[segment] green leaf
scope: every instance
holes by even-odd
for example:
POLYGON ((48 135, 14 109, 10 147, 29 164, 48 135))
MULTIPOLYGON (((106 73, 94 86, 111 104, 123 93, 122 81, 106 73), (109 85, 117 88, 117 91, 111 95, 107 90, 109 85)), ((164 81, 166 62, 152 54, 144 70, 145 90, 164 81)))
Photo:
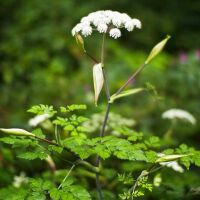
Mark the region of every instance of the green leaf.
POLYGON ((80 115, 77 119, 78 122, 81 123, 88 121, 89 119, 85 117, 81 116, 80 115))
POLYGON ((78 110, 86 110, 87 108, 88 107, 84 104, 73 104, 71 105, 70 105, 66 107, 60 107, 61 112, 65 113, 66 112, 70 112, 78 110))
MULTIPOLYGON (((81 186, 77 185, 73 185, 68 188, 66 188, 69 192, 70 195, 71 193, 72 199, 73 200, 91 200, 91 197, 89 193, 88 193, 86 189, 81 186)), ((67 192, 65 191, 65 186, 63 189, 64 192, 63 193, 67 192)))
POLYGON ((198 151, 191 147, 189 147, 185 144, 181 144, 176 150, 175 152, 179 154, 189 155, 181 158, 180 159, 180 163, 184 165, 188 170, 190 166, 192 164, 194 164, 199 167, 200 165, 200 151, 198 151))
POLYGON ((60 154, 62 153, 63 149, 63 147, 52 145, 48 145, 48 150, 50 151, 54 151, 60 154))
POLYGON ((45 105, 42 104, 33 106, 28 110, 26 111, 32 113, 39 115, 44 114, 50 114, 48 115, 52 116, 56 113, 58 112, 54 110, 53 106, 45 105))
POLYGON ((159 137, 155 136, 151 136, 147 141, 146 139, 144 143, 149 147, 152 148, 152 147, 155 148, 160 147, 160 141, 159 137))
POLYGON ((76 128, 72 125, 71 124, 67 125, 63 128, 65 129, 63 130, 72 131, 76 128))
POLYGON ((28 160, 33 160, 38 158, 42 160, 46 159, 48 156, 48 154, 47 153, 43 151, 38 151, 40 152, 28 152, 22 153, 19 155, 17 156, 20 158, 28 160))
POLYGON ((159 54, 162 50, 166 44, 167 42, 170 38, 170 36, 167 36, 166 38, 153 47, 153 48, 145 62, 145 64, 147 64, 159 54))
POLYGON ((198 167, 200 167, 200 151, 196 152, 195 152, 193 156, 194 164, 198 167))
POLYGON ((103 145, 100 144, 98 145, 94 148, 94 152, 98 155, 103 159, 105 160, 106 159, 110 157, 111 153, 112 152, 103 145))
POLYGON ((155 163, 157 158, 157 153, 153 151, 146 151, 145 154, 148 162, 151 163, 155 163))
POLYGON ((131 136, 128 137, 128 140, 131 141, 136 142, 138 140, 142 140, 143 136, 143 133, 141 132, 133 132, 131 136))
POLYGON ((35 199, 40 200, 46 200, 46 198, 45 194, 38 192, 33 192, 31 193, 30 193, 27 199, 28 200, 37 200, 35 199))
POLYGON ((57 117, 56 120, 53 121, 53 123, 57 125, 64 126, 68 125, 69 123, 67 118, 59 117, 57 117))
POLYGON ((146 85, 146 88, 147 90, 154 99, 158 100, 162 100, 163 98, 163 97, 159 95, 156 89, 156 87, 149 82, 148 82, 144 85, 146 85))
POLYGON ((27 199, 30 200, 46 200, 46 193, 53 188, 53 184, 49 181, 45 180, 40 179, 42 178, 36 179, 31 178, 29 181, 29 183, 30 191, 27 199))
POLYGON ((32 131, 33 134, 39 137, 44 139, 45 137, 45 136, 40 128, 37 129, 33 130, 35 131, 32 131))
POLYGON ((25 189, 21 187, 16 189, 16 188, 11 186, 7 188, 4 188, 0 189, 0 200, 17 200, 26 199, 26 198, 28 191, 25 189), (17 193, 16 191, 17 189, 17 193))
POLYGON ((119 94, 117 95, 115 94, 110 97, 110 99, 109 103, 112 103, 117 99, 127 96, 131 95, 136 94, 144 90, 144 88, 135 88, 137 89, 132 89, 123 91, 119 94))
POLYGON ((125 174, 127 173, 122 173, 124 174, 118 174, 118 180, 124 184, 128 184, 128 185, 133 183, 133 178, 131 173, 125 174))
POLYGON ((87 139, 86 139, 83 137, 77 136, 79 137, 71 137, 64 140, 63 140, 62 144, 65 145, 63 146, 69 149, 76 154, 82 159, 86 159, 87 158, 95 152, 91 149, 90 145, 91 143, 91 141, 87 139))
POLYGON ((15 137, 2 137, 4 138, 0 138, 0 141, 5 143, 8 144, 14 144, 19 141, 19 139, 15 137))
POLYGON ((59 190, 56 188, 54 188, 50 189, 49 193, 52 200, 85 200, 91 200, 91 197, 87 190, 81 186, 77 185, 74 185, 72 181, 68 181, 66 180, 64 184, 63 184, 61 189, 59 190))
POLYGON ((0 138, 0 141, 5 143, 7 144, 11 144, 13 148, 19 148, 31 146, 34 147, 38 144, 38 141, 29 139, 22 136, 19 137, 11 136, 10 137, 6 137, 0 138))
POLYGON ((60 200, 61 198, 61 194, 60 190, 56 189, 58 188, 54 188, 49 191, 51 199, 54 200, 60 200))
POLYGON ((77 129, 77 131, 82 132, 88 132, 86 127, 82 126, 78 126, 77 129))

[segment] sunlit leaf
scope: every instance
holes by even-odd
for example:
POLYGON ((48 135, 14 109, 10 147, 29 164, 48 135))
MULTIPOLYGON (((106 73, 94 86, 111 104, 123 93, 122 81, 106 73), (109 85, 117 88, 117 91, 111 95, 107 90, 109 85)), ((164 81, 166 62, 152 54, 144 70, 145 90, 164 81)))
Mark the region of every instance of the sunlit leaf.
POLYGON ((108 102, 112 103, 117 99, 127 96, 135 94, 140 92, 144 90, 144 88, 135 88, 137 89, 133 89, 122 91, 120 94, 116 95, 115 94, 110 97, 110 101, 108 102))

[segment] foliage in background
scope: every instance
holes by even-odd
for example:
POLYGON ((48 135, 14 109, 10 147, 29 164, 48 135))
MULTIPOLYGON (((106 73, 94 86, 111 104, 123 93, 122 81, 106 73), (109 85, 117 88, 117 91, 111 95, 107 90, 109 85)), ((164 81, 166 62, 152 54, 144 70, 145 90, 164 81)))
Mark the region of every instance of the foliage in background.
MULTIPOLYGON (((67 0, 46 0, 42 1, 34 0, 27 1, 23 0, 2 0, 0 10, 0 35, 0 53, 1 57, 0 70, 0 127, 19 127, 30 128, 27 122, 31 115, 24 113, 24 107, 27 108, 34 104, 53 104, 57 107, 76 102, 81 102, 89 104, 86 118, 90 118, 90 114, 101 113, 104 109, 104 104, 100 104, 98 108, 93 109, 93 88, 88 83, 93 81, 89 72, 91 64, 84 57, 75 44, 70 34, 71 29, 80 17, 89 12, 101 9, 110 9, 124 11, 141 19, 144 26, 143 32, 137 31, 133 34, 129 34, 129 40, 121 39, 117 42, 108 41, 108 52, 110 56, 106 60, 110 77, 111 90, 116 90, 123 82, 129 73, 135 70, 146 57, 148 49, 158 40, 161 35, 168 33, 173 36, 168 49, 168 53, 160 56, 148 67, 134 84, 142 84, 148 89, 149 98, 143 98, 145 94, 138 94, 138 98, 127 98, 123 105, 119 99, 113 113, 117 110, 122 114, 123 118, 135 121, 134 130, 144 132, 146 137, 157 134, 162 137, 170 126, 170 122, 161 119, 161 112, 173 107, 185 109, 191 112, 199 123, 200 117, 200 103, 199 99, 200 89, 200 54, 198 50, 199 46, 199 16, 200 2, 196 0, 191 2, 185 0, 180 2, 167 0, 164 6, 162 1, 148 2, 144 0, 129 1, 119 0, 86 1, 78 0, 73 1, 67 0), (158 92, 157 96, 153 88, 154 86, 158 92), (180 53, 180 55, 172 56, 180 53)), ((163 170, 161 187, 154 188, 154 192, 145 198, 160 199, 197 199, 199 194, 199 171, 193 166, 191 171, 180 175, 173 171, 163 170)), ((1 151, 0 156, 0 186, 4 187, 13 182, 15 174, 25 171, 27 176, 32 177, 42 176, 51 178, 51 174, 45 171, 48 166, 44 160, 43 165, 37 160, 33 163, 20 160, 16 157, 16 152, 7 146, 0 144, 1 151)), ((181 123, 176 126, 173 137, 176 144, 186 143, 191 146, 199 147, 199 139, 200 125, 191 126, 181 123)), ((130 163, 125 161, 120 164, 117 160, 113 160, 113 168, 117 166, 120 171, 139 173, 145 166, 141 163, 130 163)), ((99 44, 98 37, 94 35, 91 41, 86 40, 86 47, 98 56, 98 52, 92 48, 99 44)), ((61 181, 67 172, 60 170, 54 179, 61 181)), ((108 169, 106 176, 116 176, 115 171, 108 169)), ((55 159, 60 168, 66 168, 60 160, 55 159)), ((45 129, 50 136, 54 131, 45 129)), ((113 134, 118 134, 119 130, 112 130, 113 134)), ((107 194, 109 199, 113 198, 112 194, 107 194)), ((91 178, 91 173, 86 175, 91 178)), ((12 187, 9 194, 13 193, 12 187)))
MULTIPOLYGON (((152 196, 161 190, 165 190, 165 184, 169 184, 165 174, 165 170, 159 172, 160 181, 158 186, 155 182, 156 175, 152 175, 160 169, 164 167, 169 167, 176 171, 173 177, 174 180, 179 177, 178 173, 183 173, 185 169, 180 166, 185 166, 186 170, 190 168, 191 164, 200 167, 200 151, 181 143, 178 148, 168 148, 163 150, 164 139, 160 140, 157 136, 146 136, 141 132, 134 131, 128 127, 122 122, 121 117, 117 126, 111 128, 116 131, 102 138, 96 137, 97 133, 95 129, 92 135, 88 135, 87 127, 84 126, 84 122, 90 120, 83 116, 83 112, 87 107, 84 105, 73 105, 65 107, 61 107, 57 112, 52 106, 42 105, 37 105, 28 110, 36 116, 40 116, 46 114, 51 114, 51 119, 50 124, 56 127, 54 134, 46 134, 39 128, 35 128, 32 132, 28 132, 21 129, 1 129, 5 137, 1 137, 0 141, 5 144, 2 154, 2 168, 9 164, 8 171, 4 170, 2 173, 8 183, 4 182, 0 191, 0 199, 5 200, 16 200, 21 199, 34 200, 39 199, 44 200, 48 199, 57 200, 65 200, 70 199, 77 200, 84 199, 82 200, 98 199, 93 185, 95 180, 95 173, 99 173, 101 182, 106 186, 103 192, 104 200, 115 199, 127 200, 131 199, 132 193, 135 198, 150 194, 153 190, 152 196), (14 174, 19 169, 20 176, 15 176, 13 181, 9 180, 9 176, 5 173, 11 173, 10 167, 15 166, 14 162, 15 158, 18 163, 23 164, 26 174, 20 170, 22 170, 20 165, 12 170, 14 174), (104 160, 105 166, 98 167, 92 164, 97 154, 104 160), (38 158, 41 167, 41 162, 45 163, 50 168, 45 167, 40 173, 36 167, 38 158), (10 157, 14 156, 11 160, 5 151, 11 146, 14 151, 10 151, 10 157), (34 170, 29 167, 29 163, 34 164, 34 170), (29 161, 23 163, 22 159, 29 161), (69 170, 65 170, 67 164, 69 170), (138 177, 135 175, 139 172, 138 177), (109 159, 112 159, 112 164, 109 159), (161 179, 162 174, 163 180, 161 179)), ((170 181, 169 186, 173 188, 175 194, 172 193, 171 199, 176 199, 176 191, 181 199, 185 195, 184 191, 179 191, 170 181)), ((192 172, 190 175, 192 179, 188 186, 191 193, 188 199, 195 193, 192 187, 196 186, 195 177, 191 176, 192 172)), ((40 122, 41 126, 50 119, 46 119, 40 122)), ((110 120, 109 125, 114 124, 110 120)))

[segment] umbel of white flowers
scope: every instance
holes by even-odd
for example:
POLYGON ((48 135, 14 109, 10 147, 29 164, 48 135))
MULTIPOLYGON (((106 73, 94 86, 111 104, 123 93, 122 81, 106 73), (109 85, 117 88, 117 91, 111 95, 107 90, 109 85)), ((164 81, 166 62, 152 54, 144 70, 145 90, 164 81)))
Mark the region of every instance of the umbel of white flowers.
POLYGON ((140 20, 131 17, 125 13, 121 13, 116 11, 106 10, 105 11, 101 10, 103 11, 98 11, 90 13, 88 16, 82 18, 80 22, 72 29, 72 35, 74 36, 78 33, 79 33, 85 37, 86 37, 92 34, 93 30, 97 30, 100 33, 109 33, 109 36, 115 39, 119 38, 121 36, 121 32, 120 29, 123 28, 127 29, 129 31, 133 31, 134 28, 138 28, 141 29, 141 24, 140 20))
POLYGON ((162 114, 162 118, 165 119, 169 119, 173 120, 174 119, 178 119, 183 121, 188 122, 194 125, 196 122, 196 120, 193 115, 186 111, 185 110, 177 109, 173 108, 175 109, 170 109, 166 111, 162 114))

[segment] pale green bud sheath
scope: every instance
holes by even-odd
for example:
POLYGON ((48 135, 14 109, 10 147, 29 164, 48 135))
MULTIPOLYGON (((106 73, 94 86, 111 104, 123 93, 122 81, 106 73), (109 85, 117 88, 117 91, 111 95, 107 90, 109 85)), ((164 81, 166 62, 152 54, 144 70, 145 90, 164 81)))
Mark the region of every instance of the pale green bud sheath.
POLYGON ((170 37, 168 34, 167 37, 156 45, 154 46, 145 62, 145 64, 149 64, 149 62, 157 56, 162 50, 166 44, 167 42, 170 38, 170 37))
POLYGON ((95 105, 97 105, 97 102, 101 91, 104 83, 104 77, 103 75, 102 64, 100 63, 93 66, 93 80, 94 84, 95 100, 95 105))
POLYGON ((83 52, 87 53, 86 52, 84 45, 84 41, 81 35, 77 33, 75 35, 76 42, 80 49, 84 51, 83 52))
POLYGON ((15 128, 8 128, 10 129, 1 128, 0 131, 6 134, 20 136, 24 136, 35 137, 35 135, 23 129, 15 128))
POLYGON ((159 158, 155 161, 156 163, 165 162, 173 161, 178 159, 184 157, 190 156, 190 154, 179 154, 181 155, 177 154, 172 154, 174 155, 165 155, 159 158))

